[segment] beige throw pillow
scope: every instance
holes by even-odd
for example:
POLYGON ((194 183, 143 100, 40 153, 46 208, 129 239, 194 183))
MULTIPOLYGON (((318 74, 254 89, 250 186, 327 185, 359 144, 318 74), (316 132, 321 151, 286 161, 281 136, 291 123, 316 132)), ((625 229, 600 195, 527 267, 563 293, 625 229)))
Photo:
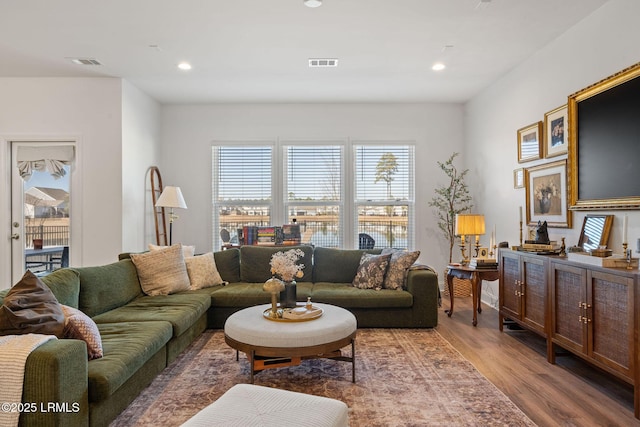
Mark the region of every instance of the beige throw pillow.
POLYGON ((185 260, 186 266, 190 282, 190 290, 200 289, 222 284, 224 282, 221 277, 217 269, 214 256, 212 252, 184 259, 185 260))
POLYGON ((136 268, 143 292, 148 295, 165 295, 189 289, 190 284, 183 253, 182 246, 178 244, 173 246, 141 254, 131 254, 131 259, 136 268))
MULTIPOLYGON (((185 259, 189 257, 191 257, 195 255, 195 246, 182 245, 183 255, 185 259)), ((167 248, 169 246, 160 246, 152 244, 148 245, 150 251, 154 251, 167 248)))

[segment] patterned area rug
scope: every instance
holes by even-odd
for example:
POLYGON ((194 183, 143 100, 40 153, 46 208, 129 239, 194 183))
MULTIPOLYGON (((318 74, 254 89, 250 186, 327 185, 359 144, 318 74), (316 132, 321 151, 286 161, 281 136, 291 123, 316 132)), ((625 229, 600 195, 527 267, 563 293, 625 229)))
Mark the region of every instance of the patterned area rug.
MULTIPOLYGON (((453 348, 436 330, 398 329, 359 329, 356 341, 356 384, 351 383, 351 363, 323 359, 305 360, 299 366, 264 370, 255 376, 255 384, 334 398, 344 401, 350 408, 350 426, 536 426, 533 422, 453 348)), ((243 353, 236 362, 236 352, 225 344, 223 331, 207 330, 136 399, 111 425, 116 426, 177 426, 218 398, 234 384, 249 382, 249 364, 243 353)), ((349 346, 342 351, 351 352, 349 346)))

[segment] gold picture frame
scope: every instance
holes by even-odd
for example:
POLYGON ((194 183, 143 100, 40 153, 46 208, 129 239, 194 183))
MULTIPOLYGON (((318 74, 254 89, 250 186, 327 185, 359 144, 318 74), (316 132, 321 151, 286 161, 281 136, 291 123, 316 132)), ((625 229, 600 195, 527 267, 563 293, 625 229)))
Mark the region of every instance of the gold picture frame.
POLYGON ((524 169, 522 168, 518 168, 513 171, 514 179, 514 189, 517 189, 524 188, 524 169))
POLYGON ((540 121, 522 128, 518 129, 517 133, 518 149, 518 162, 522 163, 543 158, 542 157, 542 145, 541 143, 543 123, 540 121))
MULTIPOLYGON (((568 168, 570 184, 570 197, 569 202, 572 210, 619 209, 640 209, 640 195, 631 191, 623 184, 637 182, 638 172, 636 167, 623 167, 617 168, 617 164, 627 164, 632 158, 635 162, 639 148, 637 144, 628 144, 632 148, 630 152, 616 148, 607 147, 608 153, 612 154, 610 162, 602 161, 595 156, 590 160, 600 163, 598 169, 604 172, 601 179, 590 177, 591 181, 599 184, 606 183, 607 188, 594 191, 584 179, 583 174, 587 173, 594 174, 585 163, 585 154, 578 155, 579 151, 584 153, 585 141, 578 138, 578 128, 584 125, 584 118, 578 117, 581 106, 585 104, 592 105, 601 98, 619 100, 620 96, 612 97, 604 93, 610 90, 619 94, 625 91, 632 96, 636 96, 637 90, 629 90, 624 88, 636 84, 640 81, 640 62, 568 96, 569 139, 568 168), (610 175, 615 168, 616 180, 609 180, 610 175), (627 171, 627 176, 621 173, 627 171)), ((635 101, 633 113, 629 108, 623 108, 628 117, 637 117, 636 113, 640 108, 635 101)), ((607 111, 618 111, 609 107, 607 111)), ((612 135, 611 140, 617 139, 612 135)))
POLYGON ((565 105, 559 107, 546 113, 544 117, 544 157, 549 158, 562 155, 568 153, 568 107, 566 103, 565 105))
POLYGON ((539 222, 547 222, 548 227, 565 228, 571 228, 572 213, 568 208, 567 163, 567 159, 532 167, 525 169, 526 197, 526 225, 535 226, 539 222))

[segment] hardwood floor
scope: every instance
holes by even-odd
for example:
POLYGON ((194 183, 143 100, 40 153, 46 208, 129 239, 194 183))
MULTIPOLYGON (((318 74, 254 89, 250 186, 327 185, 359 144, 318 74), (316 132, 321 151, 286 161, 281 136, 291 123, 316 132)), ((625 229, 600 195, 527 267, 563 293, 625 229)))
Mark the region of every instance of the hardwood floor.
POLYGON ((488 379, 502 391, 539 426, 640 426, 640 421, 634 417, 632 386, 584 362, 579 358, 570 354, 556 357, 556 366, 546 361, 546 341, 537 334, 524 330, 511 330, 505 327, 503 333, 498 330, 498 312, 485 305, 479 314, 477 327, 472 326, 472 303, 470 297, 460 298, 456 296, 453 316, 449 319, 444 310, 449 308, 449 297, 443 296, 443 305, 440 309, 437 330, 447 340, 488 379))

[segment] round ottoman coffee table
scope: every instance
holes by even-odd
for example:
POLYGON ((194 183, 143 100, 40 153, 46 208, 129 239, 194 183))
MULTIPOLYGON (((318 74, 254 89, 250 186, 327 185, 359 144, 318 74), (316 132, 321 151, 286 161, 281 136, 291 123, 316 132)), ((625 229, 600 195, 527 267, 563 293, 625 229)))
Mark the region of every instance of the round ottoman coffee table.
POLYGON ((250 382, 253 383, 255 373, 265 369, 299 365, 302 359, 321 358, 352 362, 352 382, 355 382, 355 338, 358 325, 353 314, 342 308, 333 305, 314 303, 314 307, 322 308, 323 314, 319 318, 305 321, 293 321, 271 320, 264 317, 263 313, 272 306, 268 304, 251 307, 238 311, 227 318, 224 328, 226 343, 231 347, 246 354, 250 363, 250 382), (351 356, 342 356, 341 348, 351 345, 351 356))

